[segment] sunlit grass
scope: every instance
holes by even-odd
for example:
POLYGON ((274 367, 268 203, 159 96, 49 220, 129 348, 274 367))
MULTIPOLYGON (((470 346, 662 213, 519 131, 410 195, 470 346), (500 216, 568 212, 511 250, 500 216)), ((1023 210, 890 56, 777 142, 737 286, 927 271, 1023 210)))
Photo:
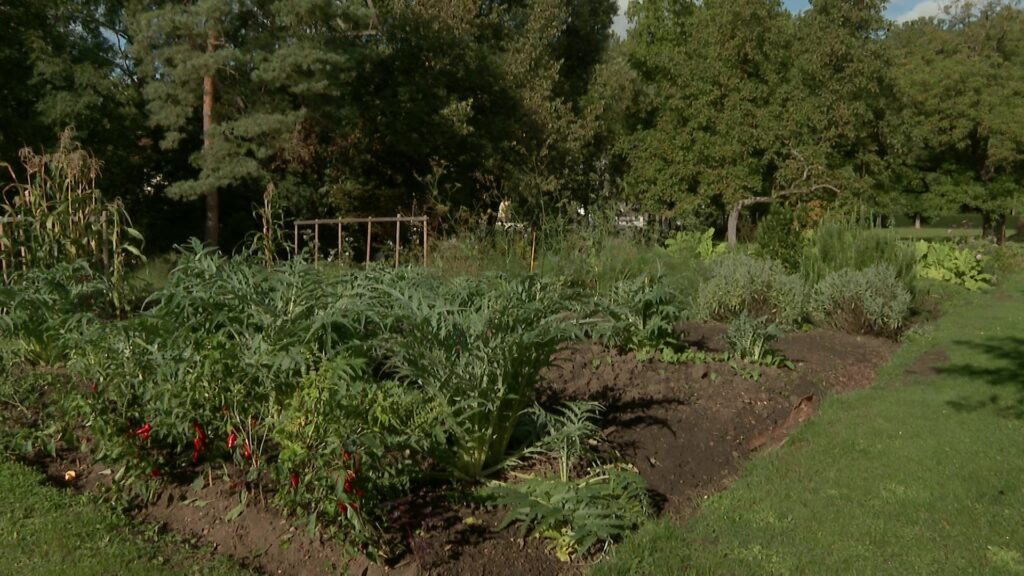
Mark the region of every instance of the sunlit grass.
POLYGON ((992 291, 965 299, 923 336, 912 337, 885 370, 874 389, 828 400, 818 415, 779 451, 753 461, 732 488, 710 499, 686 526, 667 520, 651 523, 622 545, 610 560, 593 569, 597 575, 628 574, 1024 574, 1024 441, 1024 339, 1019 335, 1024 312, 1024 276, 1018 275, 992 291), (940 347, 949 362, 930 376, 908 376, 905 371, 925 352, 940 347))
POLYGON ((0 460, 0 573, 11 576, 105 576, 112 575, 129 576, 180 575, 239 576, 249 573, 203 551, 189 548, 164 536, 156 536, 152 527, 134 526, 106 505, 46 484, 41 474, 20 464, 0 460))

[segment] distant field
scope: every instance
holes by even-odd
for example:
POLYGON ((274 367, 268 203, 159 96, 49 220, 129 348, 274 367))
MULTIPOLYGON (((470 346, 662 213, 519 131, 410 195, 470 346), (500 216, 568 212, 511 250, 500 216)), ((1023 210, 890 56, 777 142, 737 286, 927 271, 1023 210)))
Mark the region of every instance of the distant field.
MULTIPOLYGON (((964 214, 944 217, 925 222, 920 229, 915 228, 912 219, 904 217, 897 218, 895 222, 895 230, 900 237, 919 239, 960 238, 976 238, 981 236, 981 229, 982 219, 980 214, 964 214)), ((1008 238, 1016 235, 1016 220, 1011 218, 1007 231, 1008 238)))

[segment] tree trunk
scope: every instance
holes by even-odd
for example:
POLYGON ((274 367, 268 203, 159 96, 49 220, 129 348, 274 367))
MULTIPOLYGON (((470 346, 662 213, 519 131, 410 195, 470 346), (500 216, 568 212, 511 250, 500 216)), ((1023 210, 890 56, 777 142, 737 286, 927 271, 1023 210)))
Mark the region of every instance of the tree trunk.
POLYGON ((768 203, 776 201, 776 198, 768 197, 753 197, 737 201, 730 212, 727 224, 727 242, 730 247, 735 247, 738 242, 738 223, 741 212, 744 208, 757 204, 768 203))
MULTIPOLYGON (((204 153, 208 153, 212 145, 212 136, 211 131, 213 123, 213 114, 215 90, 215 80, 212 72, 204 76, 203 83, 202 115, 203 125, 203 145, 204 153)), ((216 247, 219 243, 219 190, 211 189, 206 194, 205 240, 207 245, 216 247)), ((212 28, 208 31, 207 48, 207 54, 216 51, 216 31, 212 28)))
POLYGON ((915 217, 914 228, 919 230, 922 226, 922 218, 920 214, 916 214, 915 217))
POLYGON ((986 238, 990 237, 992 230, 992 219, 990 213, 986 212, 982 212, 982 238, 986 238))
POLYGON ((994 221, 994 230, 996 242, 1001 245, 1005 243, 1006 237, 1007 216, 1004 214, 999 214, 994 221))

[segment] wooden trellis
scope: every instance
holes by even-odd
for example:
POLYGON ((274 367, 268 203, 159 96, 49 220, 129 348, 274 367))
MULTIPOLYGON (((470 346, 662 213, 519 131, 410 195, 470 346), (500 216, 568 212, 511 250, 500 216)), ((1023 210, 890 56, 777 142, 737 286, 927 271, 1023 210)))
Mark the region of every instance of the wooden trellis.
POLYGON ((373 223, 395 223, 395 266, 398 267, 400 263, 401 241, 401 223, 418 224, 422 227, 422 264, 427 266, 428 258, 428 218, 424 216, 407 217, 398 216, 394 217, 376 217, 298 220, 294 222, 294 250, 298 254, 300 246, 300 227, 313 227, 314 261, 318 263, 321 233, 321 227, 337 228, 337 249, 339 255, 343 253, 344 244, 343 225, 366 225, 366 252, 365 263, 369 264, 371 258, 373 231, 373 223))

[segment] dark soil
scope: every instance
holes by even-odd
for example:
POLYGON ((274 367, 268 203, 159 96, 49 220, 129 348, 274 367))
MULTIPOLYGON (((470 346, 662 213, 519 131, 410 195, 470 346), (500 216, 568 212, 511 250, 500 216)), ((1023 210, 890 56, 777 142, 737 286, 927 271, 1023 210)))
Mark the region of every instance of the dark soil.
MULTIPOLYGON (((812 416, 824 395, 864 388, 873 382, 877 368, 887 361, 897 346, 888 340, 823 331, 788 335, 779 341, 778 349, 797 364, 797 369, 761 368, 757 381, 740 376, 731 366, 717 363, 697 365, 638 362, 634 356, 616 354, 596 346, 576 346, 559 352, 555 366, 547 371, 541 395, 545 403, 585 399, 599 402, 605 407, 603 432, 611 447, 636 468, 649 484, 653 503, 661 513, 685 517, 701 499, 728 486, 750 454, 775 448, 797 427, 812 416)), ((503 513, 444 504, 455 499, 409 496, 416 503, 402 520, 411 552, 388 570, 359 559, 346 564, 343 550, 329 539, 311 536, 255 497, 241 516, 230 522, 224 518, 239 502, 239 492, 228 483, 214 478, 199 489, 173 484, 137 515, 140 519, 157 523, 267 574, 309 575, 332 574, 546 575, 583 573, 582 565, 560 563, 541 540, 520 538, 517 527, 496 531, 503 513)), ((88 489, 109 478, 80 457, 65 458, 49 464, 48 472, 55 482, 63 483, 66 470, 77 470, 74 484, 88 489)), ((687 342, 710 351, 722 351, 724 327, 715 325, 684 325, 687 342)))
MULTIPOLYGON (((542 393, 546 402, 587 398, 605 405, 604 434, 614 448, 641 473, 651 488, 652 498, 664 514, 686 516, 698 501, 730 484, 745 459, 755 452, 769 450, 783 443, 787 435, 811 417, 825 394, 863 389, 873 383, 877 369, 889 360, 898 345, 886 339, 827 331, 788 335, 780 340, 778 348, 798 365, 796 370, 763 368, 757 382, 742 378, 728 364, 674 365, 652 362, 639 363, 633 355, 619 355, 595 346, 579 346, 559 352, 555 368, 548 370, 542 393)), ((430 574, 574 574, 582 572, 583 566, 560 564, 535 541, 522 542, 503 533, 494 537, 465 543, 443 563, 433 565, 430 574)), ((719 325, 684 325, 686 343, 714 352, 724 351, 724 327, 719 325)))
POLYGON ((912 365, 905 370, 906 376, 914 376, 927 377, 939 374, 940 369, 948 364, 950 359, 945 349, 940 346, 929 350, 919 356, 912 365))

